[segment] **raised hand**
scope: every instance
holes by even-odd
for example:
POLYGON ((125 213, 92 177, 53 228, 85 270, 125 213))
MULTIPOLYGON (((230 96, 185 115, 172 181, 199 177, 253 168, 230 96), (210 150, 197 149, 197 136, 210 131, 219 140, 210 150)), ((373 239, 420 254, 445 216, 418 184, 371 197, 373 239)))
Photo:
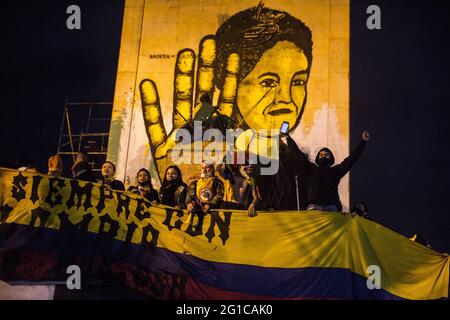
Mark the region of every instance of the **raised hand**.
MULTIPOLYGON (((166 168, 172 164, 172 160, 167 157, 168 151, 174 148, 176 143, 176 130, 185 126, 195 115, 201 106, 200 97, 207 92, 212 98, 214 90, 214 64, 216 56, 216 44, 213 36, 205 36, 200 43, 196 88, 194 94, 195 54, 192 49, 183 49, 178 53, 175 68, 175 84, 173 97, 173 127, 168 135, 164 127, 159 96, 156 83, 149 79, 144 79, 140 84, 140 90, 144 122, 152 154, 161 181, 166 168)), ((231 116, 237 89, 237 74, 239 70, 239 58, 238 54, 231 54, 228 60, 227 73, 219 102, 219 112, 231 116)))
POLYGON ((370 135, 368 131, 364 131, 362 134, 362 139, 365 141, 369 141, 370 137, 370 135))

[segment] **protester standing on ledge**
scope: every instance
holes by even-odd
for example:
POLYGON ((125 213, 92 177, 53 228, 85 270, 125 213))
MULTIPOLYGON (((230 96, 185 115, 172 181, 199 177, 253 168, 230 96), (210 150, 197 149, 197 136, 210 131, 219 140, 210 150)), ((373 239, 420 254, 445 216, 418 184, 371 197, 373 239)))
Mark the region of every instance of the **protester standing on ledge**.
POLYGON ((315 164, 310 162, 308 158, 298 147, 294 140, 288 136, 287 140, 289 147, 293 150, 298 150, 295 154, 299 165, 298 170, 303 172, 303 176, 307 177, 307 210, 338 211, 342 211, 342 205, 339 198, 338 187, 341 178, 345 176, 356 162, 362 153, 366 143, 369 139, 369 132, 365 131, 362 134, 362 140, 346 159, 337 165, 333 166, 335 160, 333 154, 329 148, 322 148, 318 153, 315 160, 315 164))

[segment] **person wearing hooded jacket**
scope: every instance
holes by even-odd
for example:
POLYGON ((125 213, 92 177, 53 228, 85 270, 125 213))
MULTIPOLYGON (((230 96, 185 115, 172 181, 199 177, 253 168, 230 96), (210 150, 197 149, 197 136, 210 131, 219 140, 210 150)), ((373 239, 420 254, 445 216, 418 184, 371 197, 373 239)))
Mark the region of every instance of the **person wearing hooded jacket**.
POLYGON ((297 150, 295 154, 299 164, 298 169, 300 175, 307 178, 306 190, 307 206, 307 210, 342 211, 342 205, 339 198, 338 187, 340 180, 347 174, 363 152, 366 143, 370 138, 368 130, 362 133, 362 140, 346 159, 337 165, 334 165, 335 160, 332 151, 327 148, 323 148, 318 152, 314 163, 310 162, 307 156, 300 150, 295 142, 291 137, 287 136, 287 143, 291 150, 297 150))

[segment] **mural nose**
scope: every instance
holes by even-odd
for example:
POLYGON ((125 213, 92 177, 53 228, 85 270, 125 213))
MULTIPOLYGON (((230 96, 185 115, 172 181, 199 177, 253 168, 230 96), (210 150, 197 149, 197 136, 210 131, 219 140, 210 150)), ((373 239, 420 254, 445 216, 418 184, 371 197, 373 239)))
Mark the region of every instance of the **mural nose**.
POLYGON ((288 103, 291 101, 290 92, 290 86, 286 85, 280 84, 281 85, 277 88, 275 100, 276 103, 288 103))

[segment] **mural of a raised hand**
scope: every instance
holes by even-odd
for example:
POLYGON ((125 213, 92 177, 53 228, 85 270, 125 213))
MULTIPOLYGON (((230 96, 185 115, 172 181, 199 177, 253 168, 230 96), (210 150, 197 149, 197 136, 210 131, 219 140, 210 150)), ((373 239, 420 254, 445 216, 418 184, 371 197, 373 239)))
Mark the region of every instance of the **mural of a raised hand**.
MULTIPOLYGON (((214 67, 216 55, 216 43, 213 36, 209 35, 203 38, 200 43, 199 50, 198 67, 195 71, 196 56, 192 49, 182 49, 177 56, 175 66, 172 121, 173 127, 168 134, 164 125, 157 85, 152 79, 143 79, 140 84, 140 91, 144 123, 153 159, 160 179, 163 180, 166 168, 172 164, 172 160, 168 158, 168 152, 176 146, 176 130, 185 126, 195 115, 201 106, 200 97, 207 92, 212 98, 215 89, 214 82, 214 67), (197 80, 194 93, 194 77, 197 71, 197 80)), ((239 69, 239 55, 231 54, 228 59, 227 72, 223 90, 219 99, 219 112, 227 116, 231 115, 236 94, 237 86, 237 76, 239 69)))

